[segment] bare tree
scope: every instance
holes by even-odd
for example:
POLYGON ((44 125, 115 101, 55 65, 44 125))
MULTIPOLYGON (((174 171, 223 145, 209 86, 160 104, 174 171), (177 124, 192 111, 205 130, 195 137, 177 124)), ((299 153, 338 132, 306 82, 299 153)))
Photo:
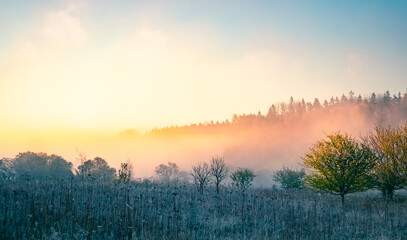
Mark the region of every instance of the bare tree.
POLYGON ((229 171, 224 161, 224 158, 222 157, 213 157, 212 160, 210 167, 210 172, 214 179, 216 187, 216 191, 218 195, 219 193, 219 188, 222 182, 227 176, 229 171))
POLYGON ((200 193, 202 194, 205 186, 208 184, 210 179, 211 173, 209 166, 207 163, 199 163, 191 168, 194 170, 191 173, 192 177, 193 175, 194 182, 197 186, 200 193))

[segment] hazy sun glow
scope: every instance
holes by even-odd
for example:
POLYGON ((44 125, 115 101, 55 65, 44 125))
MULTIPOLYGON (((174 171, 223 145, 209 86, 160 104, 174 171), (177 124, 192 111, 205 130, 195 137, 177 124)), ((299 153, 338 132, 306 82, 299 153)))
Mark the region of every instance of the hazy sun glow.
POLYGON ((157 127, 187 124, 209 120, 222 121, 237 113, 266 112, 270 105, 290 98, 312 100, 315 96, 324 99, 352 91, 363 94, 387 90, 396 92, 405 88, 407 56, 406 7, 404 2, 385 3, 378 1, 352 3, 343 1, 325 2, 314 1, 310 2, 296 1, 288 3, 277 1, 190 2, 178 1, 126 1, 119 3, 110 1, 78 0, 45 1, 14 1, 0 3, 0 113, 0 156, 11 156, 20 151, 32 150, 67 153, 73 162, 76 148, 98 144, 102 139, 115 136, 124 129, 134 128, 141 132, 157 127))

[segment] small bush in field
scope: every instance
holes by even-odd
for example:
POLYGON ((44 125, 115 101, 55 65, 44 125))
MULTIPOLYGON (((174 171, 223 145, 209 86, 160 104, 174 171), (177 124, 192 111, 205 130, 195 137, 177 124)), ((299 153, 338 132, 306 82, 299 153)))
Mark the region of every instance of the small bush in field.
POLYGON ((273 177, 273 180, 280 183, 282 188, 285 189, 302 189, 305 177, 306 174, 304 169, 298 170, 292 170, 286 167, 285 167, 281 170, 277 171, 273 177))
POLYGON ((132 175, 133 167, 129 160, 128 162, 122 163, 121 162, 121 166, 118 172, 118 181, 123 183, 127 183, 131 181, 132 179, 132 175))
POLYGON ((256 175, 255 176, 254 172, 250 169, 244 168, 246 169, 239 169, 234 172, 231 174, 231 178, 233 182, 233 185, 237 187, 243 191, 244 192, 251 187, 253 181, 256 175))

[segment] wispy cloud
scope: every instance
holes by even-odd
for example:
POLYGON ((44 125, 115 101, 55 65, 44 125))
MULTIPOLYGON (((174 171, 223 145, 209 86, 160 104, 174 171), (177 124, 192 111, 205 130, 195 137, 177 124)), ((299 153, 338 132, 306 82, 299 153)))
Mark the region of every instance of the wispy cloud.
POLYGON ((45 41, 47 41, 53 44, 58 44, 62 45, 69 44, 80 44, 86 42, 88 37, 88 33, 84 25, 79 17, 75 15, 77 8, 70 6, 66 9, 47 12, 43 18, 41 29, 41 35, 45 41))

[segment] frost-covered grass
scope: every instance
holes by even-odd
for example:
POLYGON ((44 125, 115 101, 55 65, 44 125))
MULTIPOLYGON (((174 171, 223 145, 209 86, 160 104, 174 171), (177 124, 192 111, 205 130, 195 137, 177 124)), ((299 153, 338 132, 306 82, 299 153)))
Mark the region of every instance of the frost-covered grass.
POLYGON ((377 193, 367 193, 347 196, 345 206, 342 206, 339 197, 319 194, 306 191, 297 191, 262 189, 249 190, 245 196, 236 190, 225 188, 218 196, 213 188, 201 195, 194 187, 187 185, 172 187, 148 183, 133 183, 125 185, 79 183, 8 182, 0 184, 0 239, 407 239, 407 202, 404 197, 399 197, 393 202, 385 202, 377 193))

